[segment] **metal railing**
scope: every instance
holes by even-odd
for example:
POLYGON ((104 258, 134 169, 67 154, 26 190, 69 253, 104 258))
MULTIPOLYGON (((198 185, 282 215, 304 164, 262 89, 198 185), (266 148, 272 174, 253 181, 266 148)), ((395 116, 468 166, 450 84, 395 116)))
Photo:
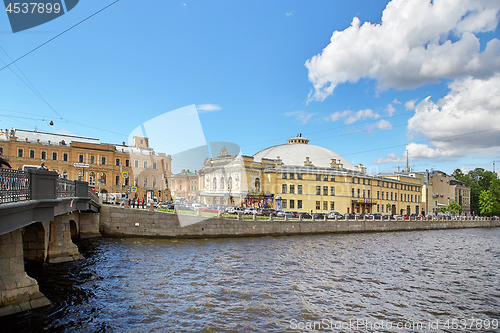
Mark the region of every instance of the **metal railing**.
POLYGON ((100 202, 98 200, 98 195, 93 191, 91 187, 88 187, 88 195, 91 199, 93 201, 96 203, 100 202))
POLYGON ((30 176, 27 171, 23 171, 10 169, 0 168, 0 203, 6 203, 30 200, 31 199, 30 180, 30 176))
POLYGON ((57 181, 57 187, 56 191, 57 195, 58 198, 75 197, 76 197, 76 188, 75 181, 63 178, 58 178, 57 181))

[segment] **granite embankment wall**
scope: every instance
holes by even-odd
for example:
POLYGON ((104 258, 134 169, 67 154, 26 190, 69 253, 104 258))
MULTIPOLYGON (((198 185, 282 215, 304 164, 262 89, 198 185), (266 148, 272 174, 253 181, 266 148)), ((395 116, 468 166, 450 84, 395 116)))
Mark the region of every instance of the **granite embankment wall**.
POLYGON ((316 220, 290 221, 262 219, 233 219, 211 218, 207 219, 199 216, 182 215, 180 222, 178 216, 172 213, 140 210, 110 206, 102 206, 100 213, 100 231, 104 236, 117 237, 133 237, 137 236, 150 237, 190 238, 201 237, 228 237, 309 234, 332 233, 369 232, 444 229, 453 228, 500 227, 500 220, 452 220, 448 221, 438 220, 421 221, 371 220, 347 220, 316 220))

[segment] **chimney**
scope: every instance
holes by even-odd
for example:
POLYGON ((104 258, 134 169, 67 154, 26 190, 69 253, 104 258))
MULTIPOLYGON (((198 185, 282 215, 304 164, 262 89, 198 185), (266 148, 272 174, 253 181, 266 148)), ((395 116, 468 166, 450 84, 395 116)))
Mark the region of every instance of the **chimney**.
POLYGON ((51 141, 49 140, 48 140, 48 141, 49 146, 51 141))
POLYGON ((125 142, 122 142, 122 146, 125 146, 125 142))
POLYGON ((25 141, 28 142, 28 138, 25 138, 25 141))

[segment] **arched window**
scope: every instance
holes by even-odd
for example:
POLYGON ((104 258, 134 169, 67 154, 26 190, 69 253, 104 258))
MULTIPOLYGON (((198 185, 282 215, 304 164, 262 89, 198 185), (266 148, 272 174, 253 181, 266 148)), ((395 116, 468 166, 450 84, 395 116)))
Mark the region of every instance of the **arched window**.
POLYGON ((232 188, 232 177, 229 177, 228 182, 228 190, 231 190, 232 188))
POLYGON ((102 172, 100 175, 100 178, 104 180, 103 181, 102 184, 105 185, 106 183, 106 174, 102 172))
POLYGON ((260 180, 261 179, 257 178, 255 180, 255 190, 259 192, 260 192, 260 180))
POLYGON ((224 178, 221 178, 220 186, 221 184, 220 189, 223 190, 225 189, 224 182, 224 178))
POLYGON ((89 175, 89 185, 91 186, 95 186, 95 174, 94 172, 90 172, 89 175))
POLYGON ((217 180, 215 176, 213 179, 213 190, 216 190, 217 188, 217 180))
POLYGON ((149 177, 145 176, 143 182, 143 187, 147 187, 148 185, 148 178, 149 177))
POLYGON ((208 189, 209 187, 209 178, 207 175, 205 178, 205 189, 208 189))
POLYGON ((156 188, 157 182, 157 181, 156 177, 153 177, 152 183, 152 187, 155 188, 156 188))
POLYGON ((115 185, 120 185, 120 177, 121 176, 117 175, 115 177, 115 185))

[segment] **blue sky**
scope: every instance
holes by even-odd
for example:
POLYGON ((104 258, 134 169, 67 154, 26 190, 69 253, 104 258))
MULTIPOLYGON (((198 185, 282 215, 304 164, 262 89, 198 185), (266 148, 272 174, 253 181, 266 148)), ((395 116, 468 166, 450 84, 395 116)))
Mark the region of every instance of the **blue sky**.
MULTIPOLYGON (((120 143, 142 124, 170 111, 196 104, 206 142, 231 142, 240 146, 243 154, 252 155, 266 147, 284 143, 299 132, 313 144, 329 148, 355 164, 361 163, 373 171, 393 171, 405 166, 405 152, 408 148, 412 168, 419 171, 432 168, 451 173, 456 168, 471 169, 479 166, 491 170, 493 160, 500 166, 500 46, 498 26, 500 5, 497 1, 455 0, 359 1, 139 1, 122 0, 0 72, 0 127, 65 133, 98 138, 105 143, 120 143)), ((12 33, 6 14, 0 14, 0 59, 6 63, 23 55, 112 2, 108 1, 81 1, 73 10, 50 22, 22 32, 12 33)), ((164 128, 165 138, 158 138, 160 151, 177 153, 198 126, 166 120, 155 125, 164 128)))

